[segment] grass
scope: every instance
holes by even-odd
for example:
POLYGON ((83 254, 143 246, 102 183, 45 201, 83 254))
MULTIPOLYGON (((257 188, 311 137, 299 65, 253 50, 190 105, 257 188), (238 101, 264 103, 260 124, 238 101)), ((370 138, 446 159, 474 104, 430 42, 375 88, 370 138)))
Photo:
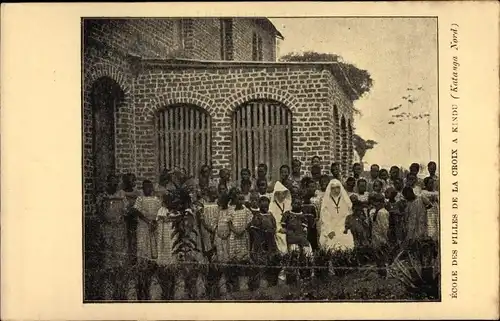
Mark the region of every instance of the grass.
MULTIPOLYGON (((242 271, 238 281, 242 286, 240 291, 229 293, 225 291, 224 278, 220 281, 221 295, 220 300, 237 300, 241 301, 254 300, 264 301, 268 300, 279 301, 283 300, 292 301, 323 301, 403 301, 407 300, 436 301, 440 298, 439 284, 440 276, 437 255, 438 243, 431 241, 421 241, 386 253, 386 263, 382 266, 373 259, 374 251, 341 251, 321 250, 316 255, 314 263, 319 269, 314 270, 315 277, 302 280, 292 284, 280 281, 277 286, 267 286, 267 281, 262 281, 259 289, 251 291, 246 288, 246 281, 248 277, 242 271), (383 270, 387 273, 378 273, 383 270)), ((207 300, 203 277, 198 280, 198 300, 207 300)), ((186 299, 181 279, 177 281, 175 300, 186 299)), ((152 298, 158 300, 160 290, 155 279, 151 287, 152 298)), ((291 259, 286 255, 272 262, 285 265, 291 259)), ((129 300, 135 299, 133 282, 130 282, 129 300)), ((304 263, 309 266, 313 263, 309 259, 304 263)), ((294 270, 289 268, 288 273, 294 270)), ((200 275, 204 273, 202 268, 200 275)))

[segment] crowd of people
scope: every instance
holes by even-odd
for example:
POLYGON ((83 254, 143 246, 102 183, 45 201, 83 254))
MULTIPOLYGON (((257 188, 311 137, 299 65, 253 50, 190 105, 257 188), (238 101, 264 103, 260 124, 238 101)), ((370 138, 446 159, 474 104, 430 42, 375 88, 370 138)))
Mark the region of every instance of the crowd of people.
MULTIPOLYGON (((314 256, 320 249, 346 249, 367 248, 373 250, 390 245, 397 246, 403 243, 423 239, 439 240, 439 182, 434 161, 428 164, 429 176, 422 180, 419 176, 420 165, 413 163, 405 176, 397 165, 387 170, 373 164, 366 176, 360 163, 352 165, 352 176, 342 177, 340 163, 332 163, 328 174, 321 172, 321 159, 317 156, 312 159, 310 168, 304 172, 299 159, 293 159, 291 168, 287 165, 280 166, 280 179, 270 182, 266 164, 259 164, 254 178, 249 169, 241 169, 239 181, 231 181, 229 170, 222 168, 216 177, 212 178, 212 168, 203 164, 197 177, 188 177, 183 169, 163 170, 157 185, 148 180, 143 181, 141 190, 137 190, 134 174, 124 174, 121 182, 114 174, 109 177, 106 191, 98 195, 97 212, 102 219, 103 251, 103 270, 107 280, 113 289, 112 299, 125 300, 132 265, 137 267, 132 276, 136 281, 137 300, 148 300, 152 277, 156 275, 162 290, 162 299, 173 299, 176 279, 183 276, 188 297, 195 297, 198 274, 196 264, 203 263, 209 267, 205 275, 206 288, 211 298, 219 297, 220 280, 224 278, 227 291, 236 291, 240 288, 238 278, 242 273, 248 276, 248 288, 253 291, 259 288, 263 277, 269 286, 276 285, 283 276, 280 258, 288 254, 290 264, 298 264, 307 257, 314 262, 314 256), (181 263, 197 263, 185 264, 182 276, 173 268, 181 263), (183 193, 179 193, 180 185, 185 187, 183 193)), ((308 277, 313 276, 314 271, 310 269, 308 277)))

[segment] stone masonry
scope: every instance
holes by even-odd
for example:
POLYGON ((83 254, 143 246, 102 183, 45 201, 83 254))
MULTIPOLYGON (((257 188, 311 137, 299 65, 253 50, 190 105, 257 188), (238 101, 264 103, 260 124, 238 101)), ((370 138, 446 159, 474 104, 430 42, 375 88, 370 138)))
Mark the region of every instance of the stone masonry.
POLYGON ((217 18, 203 19, 184 19, 181 28, 178 19, 139 19, 92 21, 85 26, 82 93, 83 105, 83 153, 85 212, 87 216, 93 214, 93 168, 92 85, 104 76, 113 79, 123 92, 123 100, 116 106, 115 125, 115 161, 117 174, 131 172, 137 175, 138 180, 147 179, 157 181, 158 173, 155 119, 157 112, 172 104, 193 104, 207 111, 212 119, 212 162, 215 170, 225 167, 231 168, 231 122, 233 110, 242 104, 253 99, 265 99, 280 102, 290 109, 292 116, 293 158, 299 158, 306 166, 314 155, 321 156, 324 170, 329 169, 329 162, 341 161, 345 172, 352 159, 352 102, 350 88, 346 86, 342 71, 338 65, 321 63, 276 63, 275 50, 277 32, 266 20, 238 19, 233 20, 233 61, 220 61, 220 22, 217 18), (252 38, 255 31, 261 34, 264 62, 252 62, 252 38), (176 31, 184 33, 182 41, 174 39, 176 31), (175 56, 181 51, 181 59, 175 56), (341 123, 346 123, 343 131, 341 123))

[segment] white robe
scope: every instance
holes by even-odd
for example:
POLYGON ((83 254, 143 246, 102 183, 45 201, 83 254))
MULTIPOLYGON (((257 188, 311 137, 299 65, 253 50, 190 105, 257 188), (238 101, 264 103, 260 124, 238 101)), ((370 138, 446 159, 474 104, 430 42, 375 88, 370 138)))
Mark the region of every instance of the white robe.
POLYGON ((321 247, 326 248, 345 248, 349 249, 354 247, 353 236, 350 234, 344 234, 345 224, 346 217, 352 213, 352 204, 348 195, 340 181, 333 179, 330 182, 323 196, 319 222, 319 242, 321 247), (340 189, 340 193, 334 200, 331 195, 331 188, 339 185, 340 189), (334 231, 334 236, 332 239, 327 235, 334 231))
MULTIPOLYGON (((275 219, 278 226, 280 226, 281 219, 284 212, 291 210, 291 194, 289 191, 281 182, 277 181, 274 186, 273 192, 272 192, 270 205, 269 209, 275 219), (275 197, 275 192, 285 192, 285 199, 282 203, 278 203, 275 197)), ((276 233, 276 239, 278 250, 282 253, 287 253, 286 235, 283 233, 276 233)))

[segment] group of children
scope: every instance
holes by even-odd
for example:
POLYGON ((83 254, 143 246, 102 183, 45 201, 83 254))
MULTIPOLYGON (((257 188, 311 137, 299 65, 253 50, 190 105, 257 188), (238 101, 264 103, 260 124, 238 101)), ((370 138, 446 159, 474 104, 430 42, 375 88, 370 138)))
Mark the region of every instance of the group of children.
MULTIPOLYGON (((342 180, 339 163, 331 164, 331 175, 322 175, 319 157, 314 157, 309 172, 302 176, 301 161, 293 160, 291 168, 284 164, 280 169, 280 180, 270 182, 267 178, 267 165, 260 164, 253 179, 248 169, 240 170, 240 181, 232 182, 228 170, 222 169, 216 179, 212 179, 210 166, 203 165, 197 178, 188 178, 184 170, 164 171, 156 185, 147 180, 142 183, 142 192, 135 189, 135 175, 124 174, 121 189, 115 176, 109 177, 107 190, 98 197, 98 210, 102 217, 105 254, 104 271, 113 289, 113 299, 125 299, 131 263, 138 268, 136 276, 137 299, 148 300, 152 276, 156 274, 162 289, 162 299, 173 299, 177 275, 170 267, 187 262, 209 265, 204 275, 209 298, 220 297, 220 280, 225 278, 227 291, 237 291, 239 287, 239 275, 248 275, 248 289, 257 290, 263 277, 269 286, 276 285, 284 272, 280 265, 300 264, 308 256, 312 256, 321 248, 334 244, 348 247, 376 249, 387 244, 396 245, 408 240, 438 237, 438 195, 435 189, 437 181, 434 162, 429 163, 429 177, 422 181, 418 179, 419 164, 412 164, 405 180, 401 178, 399 167, 393 166, 389 172, 372 164, 369 177, 363 178, 361 164, 354 164, 351 177, 342 180), (181 185, 186 187, 188 202, 183 206, 172 196, 181 185), (280 262, 286 253, 290 254, 287 262, 280 262), (342 228, 337 230, 337 222, 342 222, 342 228), (188 244, 181 250, 181 244, 188 244)), ((196 296, 198 272, 187 264, 183 277, 187 294, 191 297, 196 296)))

